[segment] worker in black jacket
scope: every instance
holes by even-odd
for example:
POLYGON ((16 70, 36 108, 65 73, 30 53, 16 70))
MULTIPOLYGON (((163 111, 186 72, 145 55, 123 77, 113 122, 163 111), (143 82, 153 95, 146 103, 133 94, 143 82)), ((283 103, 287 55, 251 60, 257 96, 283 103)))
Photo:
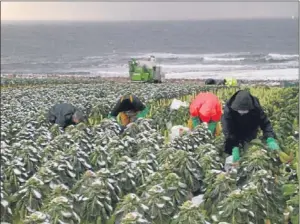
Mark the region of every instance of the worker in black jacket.
POLYGON ((108 117, 110 118, 119 116, 120 122, 122 126, 122 127, 126 127, 129 124, 135 121, 136 119, 145 117, 149 111, 149 107, 146 107, 140 100, 140 99, 135 96, 131 94, 132 95, 127 95, 123 96, 119 99, 114 107, 110 113, 108 117))
POLYGON ((77 109, 77 108, 70 104, 64 103, 54 105, 49 111, 48 114, 48 121, 53 124, 57 124, 61 127, 64 128, 70 125, 75 125, 81 122, 86 120, 86 118, 83 113, 83 112, 77 109))
POLYGON ((263 136, 267 141, 268 148, 272 150, 279 150, 279 147, 275 139, 275 135, 271 124, 269 120, 263 110, 257 98, 251 95, 248 91, 244 90, 240 90, 235 93, 225 105, 224 112, 221 121, 222 125, 222 129, 225 136, 225 152, 233 155, 233 162, 237 162, 240 158, 239 153, 239 146, 244 144, 245 142, 249 142, 257 137, 258 130, 259 126, 263 132, 263 136))

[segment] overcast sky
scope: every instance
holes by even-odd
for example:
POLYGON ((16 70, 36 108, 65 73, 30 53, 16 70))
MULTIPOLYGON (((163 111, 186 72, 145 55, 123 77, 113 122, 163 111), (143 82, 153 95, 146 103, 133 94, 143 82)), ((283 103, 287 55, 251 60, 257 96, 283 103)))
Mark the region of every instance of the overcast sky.
POLYGON ((298 2, 230 2, 167 2, 43 2, 1 2, 1 20, 80 20, 84 21, 91 20, 101 21, 114 20, 112 21, 121 20, 186 20, 209 19, 228 19, 251 18, 289 18, 298 16, 298 2))

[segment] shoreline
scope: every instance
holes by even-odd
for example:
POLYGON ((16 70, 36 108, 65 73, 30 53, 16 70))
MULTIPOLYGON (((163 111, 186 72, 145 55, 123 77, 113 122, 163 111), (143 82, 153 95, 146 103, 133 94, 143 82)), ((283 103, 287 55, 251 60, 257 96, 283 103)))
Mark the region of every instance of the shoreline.
MULTIPOLYGON (((105 77, 97 75, 73 75, 75 74, 69 75, 63 75, 57 74, 53 75, 53 74, 49 75, 45 74, 45 75, 34 74, 28 75, 14 75, 10 74, 6 75, 1 74, 1 78, 4 78, 9 80, 18 79, 42 79, 40 80, 47 79, 61 79, 82 80, 107 81, 123 83, 130 83, 130 78, 128 77, 105 77)), ((276 85, 280 85, 287 82, 290 83, 299 83, 299 80, 295 79, 285 79, 287 80, 279 79, 237 79, 240 84, 259 84, 266 85, 271 84, 276 85)), ((204 83, 207 78, 193 78, 195 79, 187 78, 181 78, 167 79, 169 78, 165 79, 163 83, 185 83, 187 84, 192 83, 196 84, 194 83, 204 84, 204 83)), ((220 79, 215 79, 216 81, 220 81, 220 79)))

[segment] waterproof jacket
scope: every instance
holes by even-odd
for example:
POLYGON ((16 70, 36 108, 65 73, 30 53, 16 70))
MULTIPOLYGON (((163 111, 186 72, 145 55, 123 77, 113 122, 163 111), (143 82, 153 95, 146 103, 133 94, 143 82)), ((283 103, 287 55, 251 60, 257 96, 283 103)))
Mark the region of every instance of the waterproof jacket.
POLYGON ((60 103, 62 104, 57 104, 55 105, 49 110, 48 117, 49 122, 54 124, 54 123, 64 128, 70 125, 74 125, 76 124, 72 121, 72 117, 73 115, 76 111, 77 110, 73 105, 65 103, 60 103))
POLYGON ((133 95, 127 95, 129 96, 124 96, 119 99, 110 114, 110 115, 116 117, 121 112, 129 111, 131 110, 136 112, 141 111, 142 111, 146 108, 144 104, 135 96, 133 95))
POLYGON ((238 83, 236 79, 234 78, 226 78, 225 81, 225 85, 228 86, 238 86, 238 83))
POLYGON ((206 93, 201 93, 196 96, 196 97, 192 102, 190 106, 190 115, 193 117, 199 117, 199 119, 203 122, 209 122, 211 121, 216 122, 220 121, 222 114, 222 108, 221 103, 216 95, 208 92, 206 93))
POLYGON ((216 80, 210 78, 206 80, 205 81, 205 85, 216 85, 216 80))
MULTIPOLYGON (((235 101, 234 105, 236 106, 237 104, 235 100, 237 94, 242 91, 239 91, 234 94, 226 104, 224 109, 224 113, 221 120, 223 133, 225 137, 225 152, 231 155, 233 147, 239 147, 239 144, 244 144, 245 142, 249 142, 257 137, 258 130, 259 126, 263 132, 263 136, 266 140, 269 136, 275 138, 272 126, 269 120, 263 110, 257 98, 248 93, 250 97, 248 97, 249 101, 252 101, 251 109, 247 114, 241 115, 231 107, 234 101, 235 101)), ((245 106, 245 102, 240 102, 240 106, 245 106)))

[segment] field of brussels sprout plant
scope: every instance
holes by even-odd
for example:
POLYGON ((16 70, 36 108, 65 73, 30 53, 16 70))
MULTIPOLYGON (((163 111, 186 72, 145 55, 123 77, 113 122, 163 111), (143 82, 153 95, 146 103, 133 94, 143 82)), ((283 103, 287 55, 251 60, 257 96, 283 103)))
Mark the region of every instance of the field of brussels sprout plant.
POLYGON ((258 97, 271 121, 282 152, 270 152, 260 138, 256 139, 249 143, 241 153, 240 165, 227 174, 224 169, 226 155, 223 151, 223 135, 214 139, 203 125, 171 141, 169 137, 168 125, 187 125, 189 114, 187 109, 181 108, 177 111, 169 111, 172 99, 179 99, 189 103, 196 94, 205 91, 214 92, 224 103, 239 88, 206 87, 195 84, 177 83, 151 84, 129 84, 104 81, 84 81, 68 80, 64 82, 49 80, 39 81, 32 79, 16 80, 1 82, 1 223, 54 224, 111 224, 115 223, 126 224, 218 224, 276 224, 298 224, 299 220, 298 157, 299 125, 299 88, 263 87, 249 87, 252 94, 258 97), (105 118, 120 95, 134 93, 152 108, 145 119, 140 119, 122 132, 116 121, 105 118), (69 127, 64 131, 55 125, 50 127, 44 115, 52 105, 59 102, 69 102, 85 111, 89 116, 88 122, 69 127), (202 203, 196 204, 190 200, 196 192, 204 195, 202 203))

